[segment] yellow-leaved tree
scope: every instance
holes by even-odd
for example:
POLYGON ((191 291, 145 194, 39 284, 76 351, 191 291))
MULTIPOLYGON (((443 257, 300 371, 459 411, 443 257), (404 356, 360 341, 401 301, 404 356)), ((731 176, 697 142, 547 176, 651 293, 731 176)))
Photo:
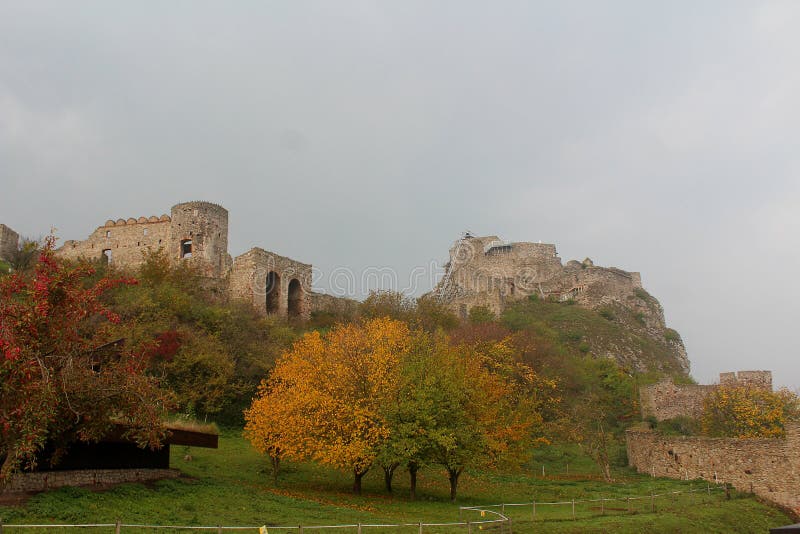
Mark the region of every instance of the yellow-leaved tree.
POLYGON ((292 349, 280 358, 267 380, 262 383, 258 395, 245 413, 246 423, 245 434, 257 449, 271 456, 275 475, 281 458, 308 459, 352 472, 354 477, 353 491, 360 494, 362 478, 373 464, 381 444, 389 436, 389 430, 380 408, 392 397, 400 364, 410 345, 411 336, 406 323, 386 318, 376 318, 361 323, 338 325, 325 334, 312 331, 296 342, 292 349))
POLYGON ((774 392, 760 388, 745 386, 721 386, 708 395, 704 401, 704 409, 701 421, 704 433, 713 436, 745 438, 759 438, 782 437, 785 433, 784 425, 789 420, 797 417, 800 412, 797 395, 785 389, 774 392))

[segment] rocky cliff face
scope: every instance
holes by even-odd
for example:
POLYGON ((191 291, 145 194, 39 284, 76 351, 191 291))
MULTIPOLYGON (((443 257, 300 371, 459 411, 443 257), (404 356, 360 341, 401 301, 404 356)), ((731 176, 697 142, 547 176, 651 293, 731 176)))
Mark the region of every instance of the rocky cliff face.
MULTIPOLYGON (((431 294, 459 315, 465 318, 473 307, 484 306, 499 314, 510 305, 534 295, 538 298, 555 302, 573 303, 583 308, 595 311, 625 326, 625 330, 638 337, 645 337, 664 349, 664 368, 688 375, 689 363, 684 345, 676 331, 667 328, 661 304, 642 287, 640 274, 611 267, 596 267, 591 260, 562 262, 553 244, 503 241, 496 236, 480 237, 466 234, 451 247, 445 275, 431 294)), ((615 358, 621 363, 641 371, 653 369, 652 358, 641 352, 647 349, 637 342, 629 343, 620 339, 589 339, 595 354, 615 358)))

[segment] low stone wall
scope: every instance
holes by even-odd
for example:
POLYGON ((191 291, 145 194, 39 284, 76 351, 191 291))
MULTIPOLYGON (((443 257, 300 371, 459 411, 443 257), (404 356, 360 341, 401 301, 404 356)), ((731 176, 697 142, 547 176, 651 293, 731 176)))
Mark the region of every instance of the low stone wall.
POLYGON ((800 514, 800 430, 800 424, 787 425, 787 437, 783 439, 741 439, 665 436, 648 430, 628 430, 626 437, 629 463, 640 472, 656 476, 690 480, 700 478, 711 481, 729 483, 739 490, 753 493, 760 497, 800 514))
POLYGON ((91 486, 107 484, 115 484, 135 482, 140 482, 179 477, 181 473, 175 469, 105 469, 101 470, 88 470, 58 471, 23 473, 14 476, 10 483, 2 489, 2 493, 36 492, 66 486, 91 486))

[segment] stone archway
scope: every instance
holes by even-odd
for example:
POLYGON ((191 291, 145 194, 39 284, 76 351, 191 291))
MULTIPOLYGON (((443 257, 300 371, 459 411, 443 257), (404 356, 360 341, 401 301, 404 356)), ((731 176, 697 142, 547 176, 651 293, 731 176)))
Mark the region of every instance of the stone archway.
POLYGON ((266 295, 266 313, 269 314, 279 313, 280 309, 280 289, 281 285, 280 281, 280 277, 276 271, 271 271, 267 274, 265 287, 266 295))
POLYGON ((303 314, 303 291, 302 286, 299 280, 295 278, 290 281, 288 288, 288 315, 290 318, 295 317, 301 317, 303 314))

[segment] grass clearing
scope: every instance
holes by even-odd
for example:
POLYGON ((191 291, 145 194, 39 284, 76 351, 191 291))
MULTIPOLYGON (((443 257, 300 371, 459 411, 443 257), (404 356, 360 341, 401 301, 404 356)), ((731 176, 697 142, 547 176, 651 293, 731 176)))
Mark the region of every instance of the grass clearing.
MULTIPOLYGON (((501 503, 546 502, 615 497, 623 500, 603 503, 605 516, 600 516, 599 503, 577 504, 574 521, 571 506, 550 507, 539 504, 534 522, 531 506, 506 507, 506 514, 513 519, 514 532, 743 532, 763 532, 771 527, 789 523, 790 519, 778 510, 760 503, 751 496, 735 493, 730 501, 720 491, 656 499, 657 514, 652 513, 650 499, 634 501, 629 514, 625 497, 686 490, 701 483, 649 478, 626 469, 617 469, 618 483, 608 484, 600 480, 592 463, 571 447, 554 447, 541 450, 524 472, 465 472, 460 483, 458 504, 449 503, 447 478, 437 467, 419 472, 418 501, 407 501, 408 481, 402 472, 395 477, 395 495, 385 494, 381 470, 372 470, 365 478, 363 496, 350 494, 350 475, 312 464, 286 463, 277 486, 272 483, 266 459, 257 454, 237 432, 223 431, 218 450, 191 448, 192 461, 184 461, 184 447, 173 447, 172 465, 180 469, 187 477, 148 484, 124 484, 102 492, 84 488, 64 488, 35 495, 22 505, 0 507, 0 517, 4 523, 112 523, 178 525, 305 525, 379 523, 458 522, 460 506, 485 506, 501 503), (541 465, 545 465, 546 477, 541 477, 541 465)), ((466 528, 432 527, 425 532, 466 532, 466 528)), ((367 529, 364 533, 417 531, 410 527, 401 529, 367 529)), ((481 520, 479 512, 463 511, 463 520, 481 520)), ((123 528, 125 534, 143 534, 155 530, 123 528)), ((52 534, 54 530, 26 529, 18 532, 52 534)), ((114 532, 108 528, 73 532, 114 532)), ((355 534, 356 528, 335 530, 355 534)))

